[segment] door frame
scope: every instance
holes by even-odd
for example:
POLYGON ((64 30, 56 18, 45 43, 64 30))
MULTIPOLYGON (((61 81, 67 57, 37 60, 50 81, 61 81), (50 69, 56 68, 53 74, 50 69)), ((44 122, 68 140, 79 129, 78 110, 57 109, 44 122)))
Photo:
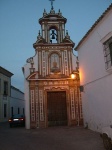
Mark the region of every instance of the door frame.
POLYGON ((47 96, 48 92, 65 92, 66 96, 66 107, 67 111, 66 109, 67 113, 67 127, 69 124, 69 120, 70 116, 69 118, 70 114, 69 111, 70 113, 69 109, 70 111, 69 106, 68 102, 69 104, 67 94, 67 90, 61 90, 57 89, 59 90, 47 90, 46 93, 46 99, 45 103, 46 101, 45 105, 46 111, 45 115, 46 127, 50 127, 48 125, 48 112, 47 105, 48 101, 47 96))

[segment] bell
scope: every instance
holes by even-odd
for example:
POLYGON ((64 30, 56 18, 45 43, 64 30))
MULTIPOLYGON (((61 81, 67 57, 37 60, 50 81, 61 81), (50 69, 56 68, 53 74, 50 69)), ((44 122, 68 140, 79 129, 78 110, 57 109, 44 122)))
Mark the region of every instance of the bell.
POLYGON ((52 30, 52 34, 55 34, 55 32, 56 31, 52 30))
POLYGON ((53 39, 55 39, 55 35, 53 33, 52 38, 53 39))

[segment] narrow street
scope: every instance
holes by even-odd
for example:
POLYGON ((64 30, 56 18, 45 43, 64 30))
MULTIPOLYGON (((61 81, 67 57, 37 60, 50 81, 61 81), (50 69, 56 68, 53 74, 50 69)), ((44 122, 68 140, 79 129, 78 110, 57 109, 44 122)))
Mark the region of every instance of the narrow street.
POLYGON ((17 127, 9 128, 9 125, 6 123, 0 123, 0 150, 104 150, 103 143, 99 133, 94 132, 83 128, 84 127, 52 127, 45 129, 39 129, 35 130, 35 129, 30 130, 26 130, 24 127, 17 127))

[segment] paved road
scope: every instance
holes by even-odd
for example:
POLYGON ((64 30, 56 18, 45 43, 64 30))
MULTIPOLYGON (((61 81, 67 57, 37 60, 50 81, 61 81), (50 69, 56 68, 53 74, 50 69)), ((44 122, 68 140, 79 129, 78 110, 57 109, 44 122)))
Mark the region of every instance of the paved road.
POLYGON ((26 128, 20 127, 9 128, 8 124, 4 123, 0 123, 0 150, 104 150, 102 140, 99 134, 99 133, 94 132, 83 128, 84 127, 51 127, 47 129, 40 129, 34 130, 36 129, 28 130, 24 129, 26 128))

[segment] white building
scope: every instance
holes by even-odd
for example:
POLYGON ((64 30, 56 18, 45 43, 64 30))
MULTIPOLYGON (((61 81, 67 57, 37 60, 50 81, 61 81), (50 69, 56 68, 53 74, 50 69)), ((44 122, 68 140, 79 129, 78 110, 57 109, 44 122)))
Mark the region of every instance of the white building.
POLYGON ((102 127, 112 124, 112 3, 109 7, 101 16, 95 23, 79 43, 75 49, 78 51, 79 59, 81 85, 83 86, 82 98, 83 108, 84 122, 86 126, 87 124, 89 128, 96 131, 100 131, 102 127))
POLYGON ((0 66, 0 122, 3 122, 8 120, 10 116, 10 103, 11 89, 11 77, 13 74, 7 70, 0 66))
POLYGON ((4 68, 0 66, 0 122, 8 121, 8 120, 12 115, 17 114, 24 114, 25 101, 24 100, 24 93, 22 92, 18 89, 12 86, 11 85, 11 77, 13 74, 4 68))
POLYGON ((25 114, 25 106, 24 93, 22 92, 18 89, 13 86, 11 86, 11 91, 10 106, 10 117, 14 115, 15 114, 25 114))

